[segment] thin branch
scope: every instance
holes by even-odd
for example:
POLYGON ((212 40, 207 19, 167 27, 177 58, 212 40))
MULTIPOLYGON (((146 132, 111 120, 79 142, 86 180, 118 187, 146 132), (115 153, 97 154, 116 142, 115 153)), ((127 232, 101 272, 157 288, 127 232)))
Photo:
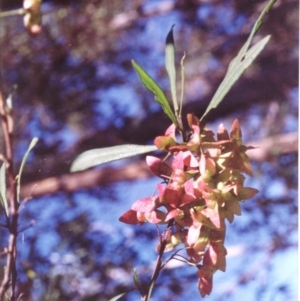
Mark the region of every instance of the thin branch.
POLYGON ((163 267, 163 263, 162 261, 164 252, 170 236, 172 228, 174 224, 174 219, 171 219, 168 223, 167 229, 165 234, 163 238, 161 236, 160 239, 160 244, 159 253, 156 262, 152 277, 151 278, 150 283, 147 294, 142 298, 142 301, 149 301, 152 293, 153 288, 158 277, 163 267))
POLYGON ((10 299, 11 301, 15 300, 15 291, 17 275, 16 266, 16 245, 18 233, 18 216, 19 218, 18 209, 19 205, 17 201, 16 194, 16 183, 15 176, 13 168, 13 161, 12 124, 12 120, 11 113, 6 106, 1 91, 0 94, 0 108, 1 122, 3 131, 4 141, 6 153, 6 167, 8 182, 8 192, 9 210, 8 228, 10 233, 8 242, 7 261, 5 266, 3 279, 0 288, 0 300, 3 300, 4 296, 8 289, 11 283, 11 295, 10 299))

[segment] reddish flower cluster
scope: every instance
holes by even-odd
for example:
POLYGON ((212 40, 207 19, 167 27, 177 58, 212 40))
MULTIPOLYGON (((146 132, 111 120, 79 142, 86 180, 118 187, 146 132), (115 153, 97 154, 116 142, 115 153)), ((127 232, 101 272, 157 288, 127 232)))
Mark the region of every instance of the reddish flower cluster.
POLYGON ((165 251, 170 251, 180 244, 184 244, 190 263, 195 264, 198 268, 197 274, 199 278, 198 287, 202 297, 211 293, 213 274, 218 270, 225 271, 226 266, 224 241, 226 228, 225 219, 232 223, 235 215, 241 215, 239 202, 252 197, 258 192, 255 188, 243 187, 245 177, 243 173, 251 175, 251 166, 246 151, 251 148, 242 145, 239 121, 235 119, 229 135, 223 125, 219 125, 216 141, 213 132, 205 128, 200 132, 199 121, 194 115, 188 114, 188 123, 192 133, 188 142, 180 143, 176 141, 174 124, 167 130, 164 136, 157 137, 154 142, 158 149, 166 151, 172 160, 170 166, 163 160, 151 156, 147 156, 147 164, 154 174, 166 180, 164 184, 158 183, 158 195, 137 200, 132 206, 132 208, 120 217, 120 221, 131 224, 141 224, 145 222, 150 222, 156 224, 164 224, 174 220, 172 231, 168 238, 165 251))

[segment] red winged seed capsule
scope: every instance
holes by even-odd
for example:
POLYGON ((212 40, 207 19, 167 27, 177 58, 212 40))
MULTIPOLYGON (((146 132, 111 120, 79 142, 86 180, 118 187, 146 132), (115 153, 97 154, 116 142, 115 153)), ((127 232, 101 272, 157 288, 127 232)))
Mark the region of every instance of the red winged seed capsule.
MULTIPOLYGON (((198 118, 189 114, 188 123, 193 133, 193 139, 188 142, 177 143, 175 135, 175 128, 173 124, 166 132, 164 136, 155 138, 155 145, 160 149, 169 152, 168 160, 172 159, 170 165, 158 158, 151 156, 147 156, 146 161, 151 171, 157 176, 164 179, 164 183, 157 183, 157 196, 138 199, 132 206, 130 210, 126 212, 120 217, 120 221, 130 224, 142 224, 146 222, 157 224, 173 223, 171 235, 180 234, 180 239, 173 242, 169 239, 163 252, 172 251, 180 242, 184 245, 191 264, 198 264, 198 288, 202 297, 211 294, 213 283, 213 274, 218 270, 225 271, 226 265, 226 249, 224 245, 226 227, 225 218, 232 222, 234 215, 241 215, 240 202, 252 197, 258 192, 255 188, 244 187, 245 173, 251 174, 251 167, 249 159, 245 153, 249 148, 242 144, 242 136, 239 122, 235 119, 229 134, 223 125, 219 125, 216 142, 213 132, 205 128, 200 132, 198 118)), ((159 251, 160 243, 157 250, 159 251)))

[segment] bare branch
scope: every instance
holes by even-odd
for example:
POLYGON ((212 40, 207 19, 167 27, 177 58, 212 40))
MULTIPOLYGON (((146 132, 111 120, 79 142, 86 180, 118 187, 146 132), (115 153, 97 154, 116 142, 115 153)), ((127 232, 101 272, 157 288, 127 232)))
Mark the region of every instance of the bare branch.
POLYGON ((26 198, 30 197, 32 198, 42 196, 48 194, 53 194, 59 191, 72 192, 82 189, 86 189, 98 186, 104 186, 119 181, 132 181, 138 179, 143 179, 148 178, 153 175, 144 161, 133 163, 131 163, 124 167, 118 169, 110 167, 99 169, 94 169, 76 173, 66 174, 56 177, 51 177, 40 181, 36 181, 25 185, 21 188, 21 198, 26 198))
POLYGON ((16 191, 16 183, 15 176, 13 168, 13 122, 10 110, 8 109, 0 91, 0 116, 4 139, 5 148, 6 152, 5 157, 6 159, 4 164, 6 164, 8 194, 9 208, 8 224, 9 236, 7 251, 6 265, 4 269, 4 275, 2 281, 0 285, 0 300, 2 300, 8 289, 11 285, 11 295, 9 299, 11 301, 15 301, 15 292, 17 276, 16 262, 17 250, 16 246, 18 233, 18 223, 19 211, 18 213, 19 203, 17 202, 16 191))
POLYGON ((258 141, 249 142, 245 145, 250 145, 256 147, 256 149, 250 150, 247 153, 251 160, 262 162, 271 159, 271 158, 282 154, 291 153, 298 153, 298 135, 297 131, 292 133, 282 134, 262 139, 258 141))

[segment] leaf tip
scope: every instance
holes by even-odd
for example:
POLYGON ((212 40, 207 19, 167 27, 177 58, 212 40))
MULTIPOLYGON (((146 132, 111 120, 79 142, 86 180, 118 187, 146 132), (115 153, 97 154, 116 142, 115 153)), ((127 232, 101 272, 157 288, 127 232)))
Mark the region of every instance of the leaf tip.
POLYGON ((174 44, 173 29, 175 25, 174 23, 171 27, 171 28, 166 38, 166 44, 174 44))

